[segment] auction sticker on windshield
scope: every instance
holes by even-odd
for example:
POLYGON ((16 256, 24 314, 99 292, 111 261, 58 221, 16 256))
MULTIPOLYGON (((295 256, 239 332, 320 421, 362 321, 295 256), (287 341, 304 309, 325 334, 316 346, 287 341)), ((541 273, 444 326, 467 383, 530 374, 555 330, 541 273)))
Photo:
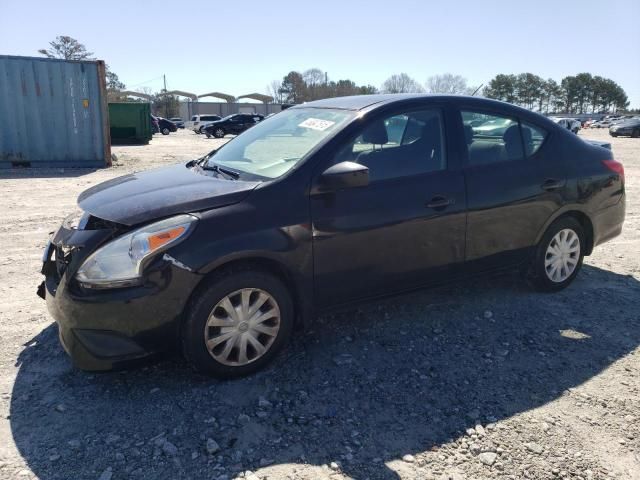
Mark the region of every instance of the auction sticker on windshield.
POLYGON ((320 131, 323 131, 334 125, 336 123, 333 121, 331 121, 313 118, 309 118, 304 121, 297 126, 302 127, 320 131))

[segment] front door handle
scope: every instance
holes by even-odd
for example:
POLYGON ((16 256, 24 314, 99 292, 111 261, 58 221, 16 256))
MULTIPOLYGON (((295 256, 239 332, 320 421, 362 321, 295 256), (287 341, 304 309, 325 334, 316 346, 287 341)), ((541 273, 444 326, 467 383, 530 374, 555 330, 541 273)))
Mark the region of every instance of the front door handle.
POLYGON ((442 209, 456 202, 447 198, 443 196, 434 196, 429 202, 426 206, 429 208, 436 209, 442 209))
POLYGON ((548 178, 550 179, 546 179, 542 185, 542 189, 549 191, 557 190, 563 186, 564 186, 564 182, 557 180, 558 179, 548 178))

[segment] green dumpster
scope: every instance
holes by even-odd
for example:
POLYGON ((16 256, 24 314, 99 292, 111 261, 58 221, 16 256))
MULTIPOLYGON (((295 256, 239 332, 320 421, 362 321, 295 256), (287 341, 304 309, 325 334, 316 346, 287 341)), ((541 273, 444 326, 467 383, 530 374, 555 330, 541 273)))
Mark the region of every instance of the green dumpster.
POLYGON ((151 114, 150 103, 127 102, 129 103, 109 103, 109 117, 111 140, 112 144, 148 144, 152 137, 151 114))

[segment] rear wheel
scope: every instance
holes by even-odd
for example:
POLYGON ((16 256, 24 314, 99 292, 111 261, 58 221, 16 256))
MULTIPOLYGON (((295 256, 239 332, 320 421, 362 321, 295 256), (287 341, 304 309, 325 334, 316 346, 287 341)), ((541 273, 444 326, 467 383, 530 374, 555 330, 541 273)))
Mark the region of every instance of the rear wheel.
POLYGON ((537 247, 535 256, 530 269, 530 279, 535 287, 540 291, 553 292, 567 287, 577 275, 583 263, 585 244, 584 230, 578 221, 570 217, 565 217, 557 220, 550 225, 537 247))
POLYGON ((196 370, 220 378, 229 378, 243 376, 256 372, 271 361, 288 340, 293 329, 294 311, 291 297, 287 289, 279 279, 267 272, 246 270, 227 272, 215 278, 199 291, 190 308, 182 333, 183 353, 196 370))
POLYGON ((164 135, 169 135, 170 133, 170 129, 166 127, 164 127, 161 132, 164 135))

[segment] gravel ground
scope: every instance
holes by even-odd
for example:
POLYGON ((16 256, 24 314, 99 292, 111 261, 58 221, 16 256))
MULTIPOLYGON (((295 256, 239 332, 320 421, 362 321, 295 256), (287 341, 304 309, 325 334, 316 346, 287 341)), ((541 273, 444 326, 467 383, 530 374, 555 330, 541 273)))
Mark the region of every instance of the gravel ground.
POLYGON ((516 277, 485 278, 409 295, 318 319, 312 331, 301 333, 269 369, 249 378, 224 382, 198 376, 179 358, 168 358, 124 372, 90 374, 73 369, 57 340, 57 330, 35 290, 40 280, 40 255, 48 233, 56 228, 83 189, 121 174, 193 158, 220 143, 188 132, 155 137, 149 146, 113 148, 119 160, 114 168, 92 172, 77 170, 0 171, 3 208, 0 212, 0 295, 0 478, 62 479, 286 479, 471 479, 640 478, 640 139, 611 138, 602 130, 581 133, 584 137, 611 140, 616 157, 625 164, 627 183, 627 217, 623 235, 595 250, 571 288, 552 296, 535 293, 516 277))

